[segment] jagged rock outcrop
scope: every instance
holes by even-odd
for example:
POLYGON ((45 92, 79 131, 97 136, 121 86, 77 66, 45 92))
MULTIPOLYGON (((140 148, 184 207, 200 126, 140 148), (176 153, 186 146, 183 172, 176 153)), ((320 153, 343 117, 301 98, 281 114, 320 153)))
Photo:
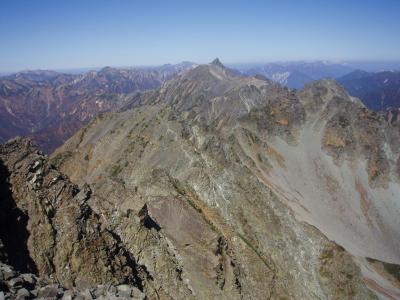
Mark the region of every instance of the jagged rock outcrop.
MULTIPOLYGON (((135 259, 125 247, 117 234, 102 224, 100 217, 91 208, 87 202, 91 196, 90 186, 84 185, 80 191, 77 186, 69 182, 68 178, 59 172, 48 162, 46 157, 33 147, 29 140, 16 139, 0 146, 1 178, 1 203, 2 225, 0 231, 2 262, 12 266, 16 271, 24 273, 32 273, 41 278, 48 278, 49 282, 60 284, 65 288, 87 289, 100 284, 116 285, 121 284, 130 284, 143 290, 143 282, 147 279, 145 269, 136 263, 135 259)), ((5 284, 11 286, 8 280, 5 284)))
MULTIPOLYGON (((376 272, 369 270, 368 256, 395 263, 397 255, 396 238, 399 234, 395 214, 380 210, 379 194, 392 209, 395 198, 390 192, 398 190, 398 178, 393 177, 391 161, 398 158, 398 152, 389 153, 386 146, 378 145, 369 152, 362 152, 362 146, 373 139, 368 130, 361 141, 361 128, 377 128, 389 134, 380 118, 374 123, 365 123, 361 116, 348 125, 341 115, 348 119, 353 112, 361 113, 363 109, 356 99, 350 98, 334 81, 321 81, 298 92, 291 91, 263 78, 241 77, 217 63, 200 66, 169 81, 159 89, 142 95, 138 105, 116 114, 107 114, 95 120, 54 153, 52 160, 75 182, 88 181, 95 195, 89 201, 99 215, 111 220, 114 214, 138 216, 138 223, 152 235, 152 241, 136 252, 140 238, 130 220, 123 217, 110 222, 123 241, 150 273, 156 286, 166 295, 171 284, 181 287, 182 293, 169 294, 172 298, 225 299, 374 299, 376 294, 396 295, 397 289, 376 272), (372 154, 383 149, 390 166, 387 177, 368 178, 369 166, 348 148, 337 154, 324 137, 331 130, 335 133, 340 130, 342 124, 349 126, 348 135, 353 134, 354 151, 360 151, 364 159, 374 161, 372 154), (356 165, 358 174, 349 172, 346 164, 356 165), (172 273, 170 266, 176 266, 172 273)), ((392 147, 394 139, 384 139, 392 147)), ((379 171, 386 165, 376 164, 379 171)))
MULTIPOLYGON (((6 217, 14 220, 21 230, 26 230, 27 262, 19 266, 14 260, 21 264, 20 255, 15 253, 16 247, 12 246, 8 251, 11 265, 16 265, 17 269, 33 271, 39 275, 52 275, 60 282, 67 286, 80 285, 88 285, 96 283, 113 283, 136 282, 133 259, 121 244, 116 235, 102 227, 99 216, 95 214, 87 203, 90 194, 87 187, 80 191, 48 163, 41 154, 37 152, 27 140, 15 140, 0 148, 1 159, 10 174, 7 180, 10 187, 10 201, 14 201, 18 211, 17 215, 6 213, 6 217), (98 260, 103 256, 106 260, 98 260), (18 255, 13 260, 12 255, 18 255), (115 258, 109 261, 110 256, 115 258)), ((9 228, 3 240, 7 246, 9 240, 19 238, 14 236, 13 228, 9 228)))

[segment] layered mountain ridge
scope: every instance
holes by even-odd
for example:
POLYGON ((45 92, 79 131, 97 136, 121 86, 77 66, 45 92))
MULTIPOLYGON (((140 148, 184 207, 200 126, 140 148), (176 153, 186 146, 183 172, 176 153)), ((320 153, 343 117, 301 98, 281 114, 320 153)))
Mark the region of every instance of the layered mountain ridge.
POLYGON ((265 63, 242 65, 236 67, 244 74, 253 76, 259 74, 271 79, 272 80, 290 88, 302 89, 306 84, 316 80, 330 78, 332 79, 340 77, 354 71, 354 69, 351 65, 343 63, 337 63, 322 61, 312 61, 308 62, 287 62, 265 63))
MULTIPOLYGON (((110 111, 115 111, 129 107, 131 94, 157 88, 180 72, 193 68, 197 64, 186 62, 174 65, 169 64, 157 67, 117 68, 106 67, 95 71, 90 71, 80 74, 65 74, 47 70, 27 71, 0 77, 0 141, 4 142, 17 136, 30 136, 44 152, 50 153, 99 113, 110 111)), ((350 64, 315 62, 304 62, 234 65, 230 72, 235 75, 244 74, 258 77, 258 79, 268 78, 282 85, 292 88, 301 89, 308 83, 325 78, 335 78, 354 96, 359 97, 368 108, 378 111, 385 111, 389 114, 396 115, 399 83, 396 77, 396 72, 369 73, 357 70, 353 72, 350 64)), ((221 62, 217 59, 214 63, 222 67, 221 62)))
POLYGON ((159 67, 135 69, 118 69, 107 67, 97 71, 91 71, 81 74, 64 74, 51 71, 32 71, 19 73, 0 78, 0 141, 4 142, 16 136, 31 136, 45 152, 51 152, 99 113, 116 110, 125 105, 126 99, 128 94, 158 87, 164 82, 183 70, 193 67, 192 63, 184 63, 176 65, 166 65, 159 67))
MULTIPOLYGON (((351 97, 333 80, 316 81, 299 91, 290 90, 262 77, 244 77, 226 68, 218 61, 209 65, 201 65, 166 82, 161 88, 131 97, 122 112, 106 114, 95 119, 52 155, 52 162, 74 182, 89 182, 98 201, 91 202, 99 214, 110 220, 113 211, 138 214, 147 226, 160 233, 173 249, 180 262, 179 273, 193 297, 204 299, 216 297, 323 299, 339 298, 358 299, 374 298, 369 289, 382 298, 399 298, 399 278, 395 270, 400 262, 399 243, 398 196, 400 191, 399 127, 381 114, 369 111, 358 99, 351 97)), ((141 263, 154 275, 156 263, 161 263, 162 257, 150 259, 144 249, 141 263)), ((129 242, 128 219, 114 225, 123 240, 129 242)), ((183 294, 176 294, 171 298, 180 298, 183 294)))
POLYGON ((375 73, 371 73, 358 70, 344 76, 338 79, 338 82, 345 87, 350 94, 363 100, 363 103, 369 108, 376 111, 382 111, 394 109, 398 109, 400 106, 400 71, 387 71, 375 73))

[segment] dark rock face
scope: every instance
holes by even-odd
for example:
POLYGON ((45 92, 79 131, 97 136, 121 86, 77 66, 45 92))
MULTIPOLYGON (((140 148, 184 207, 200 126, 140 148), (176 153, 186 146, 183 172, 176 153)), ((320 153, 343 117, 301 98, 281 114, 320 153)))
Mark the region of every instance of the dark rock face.
POLYGON ((12 196, 12 193, 10 185, 8 181, 10 175, 7 168, 3 165, 3 161, 0 160, 0 191, 1 195, 0 210, 1 227, 0 238, 2 246, 0 248, 2 261, 14 266, 14 268, 22 272, 31 272, 36 273, 37 271, 36 265, 30 256, 27 246, 27 242, 29 235, 27 228, 28 217, 22 210, 18 208, 12 196))

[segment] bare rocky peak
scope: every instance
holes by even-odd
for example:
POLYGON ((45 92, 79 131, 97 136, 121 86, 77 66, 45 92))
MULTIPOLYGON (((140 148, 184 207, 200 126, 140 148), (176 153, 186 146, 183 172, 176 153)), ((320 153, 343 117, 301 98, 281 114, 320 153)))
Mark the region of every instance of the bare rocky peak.
MULTIPOLYGON (((120 113, 105 115, 95 120, 54 153, 52 160, 74 181, 88 181, 102 201, 101 208, 106 216, 110 208, 117 207, 122 211, 132 210, 148 226, 168 240, 179 257, 183 280, 189 282, 191 295, 202 299, 231 297, 326 299, 335 298, 360 299, 373 297, 369 290, 380 296, 387 295, 396 298, 399 292, 396 272, 385 270, 400 263, 398 206, 399 180, 399 128, 386 120, 383 115, 369 111, 356 99, 349 96, 340 85, 331 80, 316 81, 300 91, 289 90, 262 78, 239 76, 228 72, 218 64, 209 64, 196 67, 167 82, 158 90, 135 96, 134 105, 120 113), (206 260, 201 268, 196 262, 206 260)), ((129 237, 120 223, 119 231, 123 240, 129 237)), ((146 266, 152 271, 152 262, 147 261, 146 266)))
POLYGON ((220 58, 216 58, 209 64, 220 67, 221 68, 225 68, 225 67, 221 62, 219 59, 220 58))

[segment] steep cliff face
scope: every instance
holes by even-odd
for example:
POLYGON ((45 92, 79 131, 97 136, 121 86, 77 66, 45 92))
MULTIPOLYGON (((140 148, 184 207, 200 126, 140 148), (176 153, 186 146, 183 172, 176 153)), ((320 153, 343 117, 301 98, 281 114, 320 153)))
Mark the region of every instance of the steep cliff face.
MULTIPOLYGON (((395 265, 399 263, 399 222, 397 217, 399 208, 398 139, 400 133, 398 127, 389 125, 382 116, 369 112, 357 99, 349 97, 334 81, 321 81, 308 86, 303 91, 293 92, 261 77, 241 77, 217 63, 195 68, 166 83, 162 88, 142 95, 131 108, 116 114, 107 114, 93 121, 53 154, 52 161, 75 182, 86 181, 91 184, 95 197, 89 202, 99 214, 110 220, 114 212, 138 215, 143 225, 160 235, 172 250, 180 265, 176 271, 192 296, 198 298, 223 298, 364 299, 375 297, 371 291, 382 297, 399 297, 398 279, 386 272, 373 267, 369 258, 395 265)), ((151 257, 151 248, 142 248, 140 262, 154 275, 160 257, 151 257)), ((129 248, 136 248, 129 232, 130 220, 122 220, 114 227, 129 248)))

